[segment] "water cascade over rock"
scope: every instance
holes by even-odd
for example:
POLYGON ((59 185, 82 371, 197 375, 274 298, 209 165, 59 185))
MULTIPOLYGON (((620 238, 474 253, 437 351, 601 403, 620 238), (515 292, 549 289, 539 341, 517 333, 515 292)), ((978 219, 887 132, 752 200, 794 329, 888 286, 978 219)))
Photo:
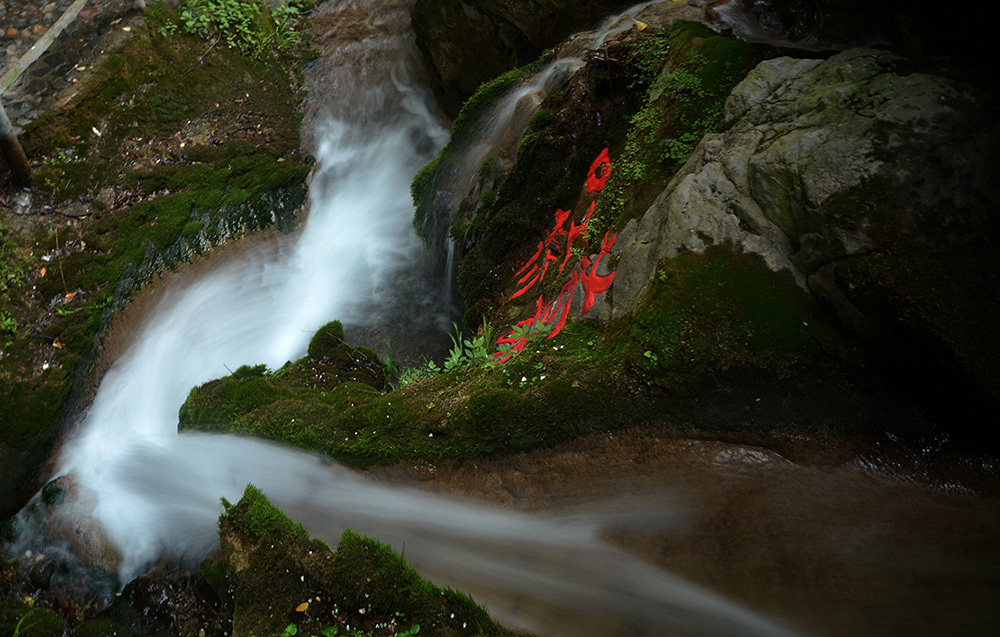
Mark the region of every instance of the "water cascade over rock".
POLYGON ((246 364, 263 363, 274 369, 304 353, 309 336, 330 318, 339 318, 348 326, 391 327, 400 314, 426 315, 441 303, 400 303, 396 286, 426 297, 427 290, 413 290, 421 246, 412 232, 409 184, 414 172, 435 153, 444 135, 425 94, 408 73, 415 50, 407 28, 407 2, 365 2, 363 24, 356 25, 351 3, 333 3, 329 10, 344 9, 343 21, 330 18, 328 43, 347 30, 346 43, 330 54, 337 68, 316 84, 328 83, 331 105, 311 104, 318 169, 312 183, 312 204, 304 228, 292 238, 253 248, 199 278, 170 286, 129 349, 105 374, 92 405, 58 459, 56 476, 69 476, 85 510, 64 507, 66 515, 86 517, 116 550, 112 562, 126 581, 165 556, 191 561, 201 559, 215 544, 220 497, 234 500, 252 482, 292 516, 332 542, 346 526, 405 547, 406 557, 444 579, 541 605, 539 609, 510 612, 511 621, 556 634, 582 634, 611 625, 632 634, 658 634, 664 629, 681 634, 786 634, 782 628, 696 586, 658 570, 598 541, 593 520, 548 521, 468 506, 440 498, 369 483, 313 455, 234 436, 177 433, 177 412, 190 388, 246 364), (553 622, 549 606, 574 616, 574 623, 553 622))

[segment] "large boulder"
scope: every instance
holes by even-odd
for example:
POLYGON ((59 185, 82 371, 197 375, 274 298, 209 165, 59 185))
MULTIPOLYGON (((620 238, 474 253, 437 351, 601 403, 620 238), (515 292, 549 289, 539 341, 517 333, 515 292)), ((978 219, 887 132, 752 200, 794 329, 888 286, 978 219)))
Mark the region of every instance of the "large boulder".
POLYGON ((800 286, 829 304, 844 322, 872 344, 885 360, 910 373, 921 369, 913 380, 930 384, 960 377, 991 402, 1000 398, 1000 340, 989 326, 998 300, 995 209, 1000 201, 996 178, 1000 131, 990 94, 954 78, 929 71, 892 52, 854 48, 823 60, 774 59, 760 64, 729 96, 720 132, 705 137, 688 162, 641 219, 629 223, 615 244, 621 255, 610 311, 616 317, 630 312, 663 263, 684 251, 700 252, 719 243, 761 257, 772 270, 788 272, 800 286))

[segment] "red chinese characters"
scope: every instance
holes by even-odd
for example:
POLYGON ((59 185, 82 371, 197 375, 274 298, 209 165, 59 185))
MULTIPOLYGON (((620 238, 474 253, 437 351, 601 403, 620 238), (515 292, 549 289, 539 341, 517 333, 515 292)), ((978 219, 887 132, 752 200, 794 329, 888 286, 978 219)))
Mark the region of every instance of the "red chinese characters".
MULTIPOLYGON (((547 302, 541 294, 536 301, 534 314, 516 323, 515 329, 497 341, 502 350, 495 354, 497 363, 503 363, 524 349, 534 325, 551 327, 548 338, 552 338, 562 330, 567 320, 572 302, 578 291, 582 291, 581 317, 591 310, 598 295, 606 291, 614 280, 614 271, 602 275, 598 273, 602 258, 609 256, 617 235, 605 234, 599 252, 594 255, 583 255, 553 302, 547 302)), ((558 274, 563 272, 575 243, 582 250, 587 250, 586 230, 595 206, 593 200, 584 219, 578 224, 571 219, 571 210, 556 209, 555 225, 539 243, 537 249, 514 276, 518 287, 511 298, 519 297, 543 280, 554 262, 559 261, 558 274)), ((606 147, 589 168, 585 186, 587 193, 593 195, 603 190, 612 168, 606 147)))

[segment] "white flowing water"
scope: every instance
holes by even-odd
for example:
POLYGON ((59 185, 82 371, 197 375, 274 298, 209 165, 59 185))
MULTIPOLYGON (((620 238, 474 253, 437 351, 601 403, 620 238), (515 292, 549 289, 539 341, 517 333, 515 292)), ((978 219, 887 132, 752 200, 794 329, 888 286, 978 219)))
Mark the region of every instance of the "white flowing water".
MULTIPOLYGON (((598 541, 595 519, 544 519, 466 505, 451 500, 371 483, 316 456, 236 436, 177 433, 177 412, 191 388, 246 364, 277 366, 303 355, 311 332, 330 319, 374 325, 394 319, 371 313, 417 268, 421 251, 412 229, 409 184, 416 170, 435 155, 445 132, 431 111, 427 94, 406 73, 414 49, 408 29, 377 41, 397 48, 394 66, 371 56, 373 34, 360 37, 354 62, 339 61, 343 87, 356 75, 351 90, 331 92, 327 119, 317 130, 318 171, 311 187, 312 206, 302 232, 293 239, 251 251, 196 280, 173 285, 163 296, 128 352, 108 371, 87 414, 59 458, 57 475, 69 475, 94 504, 91 515, 122 556, 121 576, 128 579, 164 556, 199 559, 215 546, 220 497, 237 500, 248 482, 257 485, 280 507, 332 543, 347 526, 405 548, 405 556, 438 581, 470 589, 499 617, 546 634, 784 634, 784 630, 725 600, 598 541)), ((408 28, 408 2, 333 3, 364 9, 368 26, 408 28)))
POLYGON ((452 194, 450 204, 452 213, 458 210, 460 204, 472 191, 476 184, 480 166, 489 156, 496 156, 511 164, 520 142, 528 128, 531 117, 537 112, 548 92, 564 85, 571 75, 584 66, 587 53, 602 46, 607 41, 634 27, 636 18, 647 8, 664 2, 653 1, 634 5, 620 14, 607 17, 596 29, 578 34, 552 53, 552 59, 530 77, 519 83, 497 100, 495 104, 478 118, 471 141, 460 152, 462 157, 454 163, 459 167, 451 180, 452 194))

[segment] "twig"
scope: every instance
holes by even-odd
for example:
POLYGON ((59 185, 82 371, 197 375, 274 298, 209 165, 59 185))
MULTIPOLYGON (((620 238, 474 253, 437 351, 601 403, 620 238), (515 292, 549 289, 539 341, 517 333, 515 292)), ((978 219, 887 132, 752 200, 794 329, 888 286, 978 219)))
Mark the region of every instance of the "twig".
POLYGON ((61 261, 61 251, 59 245, 59 238, 58 233, 59 227, 57 224, 55 229, 56 243, 56 252, 57 262, 59 269, 62 282, 64 289, 64 295, 68 297, 68 289, 65 281, 63 269, 61 261))
POLYGON ((214 41, 210 45, 203 55, 202 54, 198 60, 199 64, 200 64, 212 49, 218 42, 220 38, 216 37, 214 41))

